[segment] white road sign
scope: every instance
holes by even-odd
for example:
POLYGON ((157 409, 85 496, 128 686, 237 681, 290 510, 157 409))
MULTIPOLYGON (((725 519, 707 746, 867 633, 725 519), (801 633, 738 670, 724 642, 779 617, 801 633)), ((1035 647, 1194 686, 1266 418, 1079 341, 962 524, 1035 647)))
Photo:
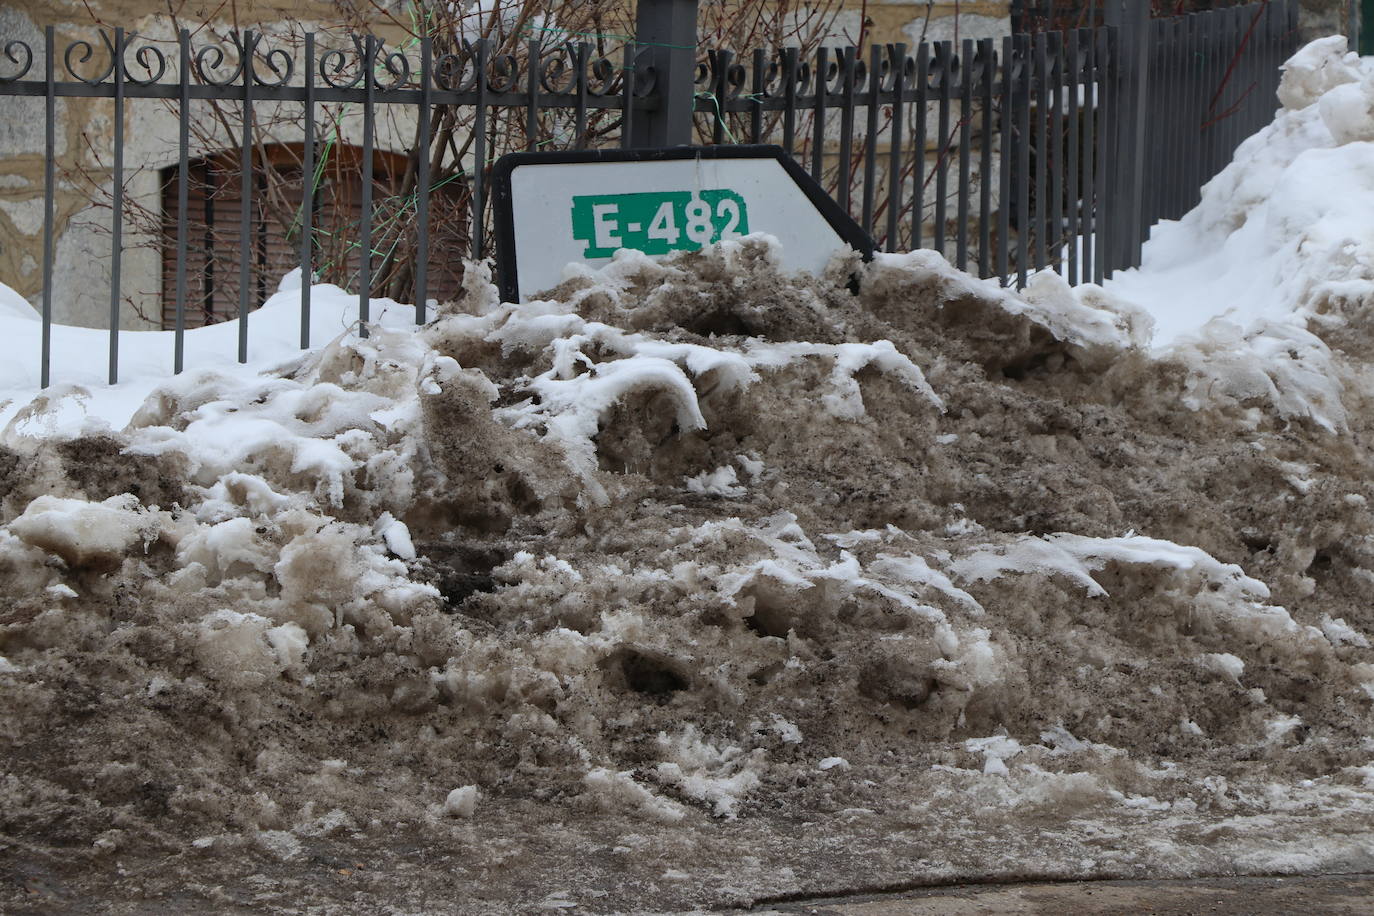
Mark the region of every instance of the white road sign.
POLYGON ((604 264, 621 248, 637 249, 655 257, 753 233, 763 231, 780 239, 785 268, 818 273, 835 253, 849 246, 870 256, 873 243, 804 172, 777 147, 710 147, 657 150, 511 154, 498 161, 493 180, 501 293, 509 301, 517 301, 558 285, 568 263, 604 264))

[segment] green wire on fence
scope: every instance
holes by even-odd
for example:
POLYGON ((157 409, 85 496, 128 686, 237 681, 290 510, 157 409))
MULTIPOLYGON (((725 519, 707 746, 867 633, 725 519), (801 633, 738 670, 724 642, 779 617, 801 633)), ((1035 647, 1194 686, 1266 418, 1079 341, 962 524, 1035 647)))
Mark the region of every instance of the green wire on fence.
MULTIPOLYGON (((305 196, 303 188, 303 207, 305 201, 313 198, 323 185, 325 171, 331 154, 336 144, 341 143, 341 125, 351 104, 346 104, 339 107, 331 123, 332 133, 326 140, 317 158, 315 169, 310 182, 309 195, 305 196)), ((410 11, 412 34, 411 38, 400 46, 399 50, 403 52, 411 49, 419 43, 416 10, 412 7, 410 11)), ((299 232, 301 215, 298 211, 287 229, 287 238, 291 239, 299 232)), ((377 68, 386 66, 379 61, 374 64, 374 74, 377 68)), ((332 264, 320 265, 320 270, 328 269, 332 264)))
POLYGON ((704 92, 696 93, 695 98, 700 99, 710 99, 714 108, 714 114, 717 121, 720 125, 724 134, 729 140, 731 144, 738 144, 737 140, 731 131, 723 116, 718 97, 712 92, 704 92))
MULTIPOLYGON (((336 147, 342 144, 342 123, 355 103, 340 105, 330 116, 326 108, 327 132, 311 177, 308 200, 324 186, 326 172, 336 147)), ((635 36, 615 33, 586 32, 547 26, 526 25, 521 31, 527 33, 539 32, 555 33, 584 38, 612 39, 633 42, 639 46, 695 51, 697 46, 638 41, 635 36)), ((418 190, 406 196, 405 203, 388 217, 375 225, 374 229, 383 234, 413 208, 418 209, 418 190)), ((314 226, 314 234, 343 242, 345 251, 349 253, 361 248, 360 242, 347 239, 343 232, 336 232, 314 226)), ((400 51, 409 50, 419 43, 422 25, 417 19, 417 11, 413 6, 410 11, 412 37, 400 47, 400 51)), ((467 171, 460 166, 458 170, 447 178, 431 186, 428 193, 432 193, 450 182, 467 177, 467 171)), ((297 212, 287 230, 288 239, 298 234, 301 227, 301 213, 297 212)), ((374 248, 370 255, 389 257, 400 243, 400 234, 386 252, 374 248)), ((323 273, 337 266, 334 260, 325 260, 317 265, 318 272, 323 273)), ((720 115, 720 107, 716 102, 717 116, 732 143, 737 142, 720 115)), ((378 202, 374 210, 384 207, 388 202, 402 199, 400 195, 393 195, 378 202)), ((475 164, 475 168, 482 169, 500 158, 493 155, 485 163, 475 164)), ((549 138, 534 144, 538 149, 554 142, 555 138, 549 138)), ((633 65, 616 68, 622 71, 634 72, 633 65)), ((708 97, 715 101, 714 93, 702 93, 698 97, 708 97)))
MULTIPOLYGON (((392 225, 400 221, 413 207, 417 207, 419 193, 418 189, 407 195, 390 195, 377 202, 377 210, 392 202, 402 201, 401 206, 395 210, 390 215, 374 226, 378 233, 384 235, 392 225)), ((345 252, 350 253, 361 248, 361 243, 350 238, 342 232, 333 232, 320 228, 315 232, 328 238, 342 241, 345 252)), ((430 187, 431 193, 456 180, 465 177, 466 172, 457 172, 430 187)), ((400 243, 401 235, 397 234, 394 242, 389 250, 385 251, 375 248, 369 253, 373 256, 389 257, 400 243)), ((327 270, 337 265, 334 260, 327 260, 320 264, 320 271, 327 270)), ((354 228, 351 223, 348 228, 354 228)))

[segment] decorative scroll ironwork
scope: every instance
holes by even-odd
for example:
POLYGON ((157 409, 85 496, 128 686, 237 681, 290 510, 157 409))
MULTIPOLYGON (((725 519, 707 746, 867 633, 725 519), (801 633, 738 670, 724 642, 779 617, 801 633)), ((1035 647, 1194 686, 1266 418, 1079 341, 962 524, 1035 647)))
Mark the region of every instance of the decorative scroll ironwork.
MULTIPOLYGON (((855 53, 847 58, 845 48, 822 48, 804 59, 790 48, 751 61, 727 51, 709 51, 697 64, 694 80, 698 97, 697 111, 719 110, 740 113, 752 110, 779 111, 791 105, 800 111, 814 106, 817 96, 823 94, 828 106, 871 101, 876 91, 879 104, 915 101, 919 96, 917 55, 904 44, 890 44, 880 47, 877 66, 855 53)), ((980 92, 1001 67, 1000 53, 993 49, 989 66, 982 46, 975 42, 973 56, 966 62, 954 42, 931 42, 924 87, 927 98, 937 98, 947 90, 955 97, 962 92, 964 79, 971 81, 971 90, 980 92)), ((1018 54, 1013 57, 1014 79, 1023 79, 1027 62, 1018 54)), ((1087 52, 1080 52, 1080 67, 1086 66, 1087 52)))
POLYGON ((5 44, 3 51, 5 58, 15 65, 21 67, 17 73, 9 74, 0 74, 0 83, 13 82, 21 79, 30 71, 33 61, 33 52, 31 47, 25 42, 18 40, 11 40, 5 44))
MULTIPOLYGON (((418 94, 427 78, 434 104, 476 104, 473 94, 486 93, 484 104, 494 107, 523 103, 518 99, 537 86, 539 108, 623 107, 628 79, 631 98, 646 99, 653 95, 658 83, 646 49, 629 45, 625 51, 607 48, 603 55, 588 41, 503 43, 490 40, 436 40, 430 64, 425 70, 417 40, 390 47, 376 37, 349 35, 344 45, 321 48, 313 63, 318 88, 317 101, 362 101, 369 90, 375 103, 385 104, 401 93, 418 94)), ((60 63, 55 75, 59 83, 91 87, 93 95, 106 95, 117 74, 127 97, 165 97, 165 87, 177 79, 176 54, 131 32, 100 30, 94 37, 73 39, 54 51, 60 63)), ((274 91, 275 100, 304 100, 304 78, 299 45, 268 47, 269 35, 245 30, 186 47, 193 84, 226 91, 225 100, 233 100, 245 85, 274 91)), ((0 85, 30 82, 36 87, 43 83, 32 79, 36 55, 29 43, 15 39, 0 47, 0 85)), ((732 78, 734 87, 743 76, 743 70, 732 78)))

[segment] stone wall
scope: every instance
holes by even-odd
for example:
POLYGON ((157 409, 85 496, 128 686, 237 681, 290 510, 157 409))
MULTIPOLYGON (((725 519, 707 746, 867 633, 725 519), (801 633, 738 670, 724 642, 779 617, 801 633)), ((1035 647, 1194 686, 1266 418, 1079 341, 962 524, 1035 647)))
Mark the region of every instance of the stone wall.
POLYGON ((1349 36, 1351 24, 1358 21, 1359 4, 1350 0, 1302 0, 1299 15, 1299 26, 1300 40, 1304 42, 1334 34, 1344 34, 1349 36))
MULTIPOLYGON (((111 213, 114 107, 109 99, 61 99, 57 101, 55 226, 54 321, 96 327, 108 326, 111 267, 111 213)), ((42 291, 44 156, 43 99, 0 97, 0 280, 37 305, 42 291)), ((88 7, 78 0, 13 0, 0 9, 0 41, 23 40, 35 50, 35 67, 26 78, 42 79, 43 28, 54 25, 59 53, 71 40, 93 38, 95 28, 121 27, 162 48, 175 67, 175 36, 178 25, 193 26, 224 5, 192 2, 184 5, 180 22, 156 11, 166 5, 149 0, 103 0, 88 7)), ((178 162, 178 121, 174 103, 142 99, 127 102, 124 133, 125 191, 129 212, 159 213, 161 207, 160 172, 178 162)), ((161 240, 147 233, 147 220, 125 219, 121 276, 121 328, 161 327, 161 240)), ((287 15, 325 15, 328 3, 244 2, 236 4, 241 26, 270 30, 287 15)), ((235 145, 230 133, 216 125, 210 104, 193 103, 192 120, 198 130, 223 138, 219 146, 190 149, 191 158, 235 145)), ((274 105, 258 105, 260 119, 279 122, 272 139, 287 143, 301 140, 302 129, 274 105)), ((379 118, 378 149, 401 150, 413 125, 379 118)), ((345 142, 361 142, 361 115, 354 112, 341 123, 340 138, 345 142)), ((94 64, 105 51, 98 47, 94 64)))

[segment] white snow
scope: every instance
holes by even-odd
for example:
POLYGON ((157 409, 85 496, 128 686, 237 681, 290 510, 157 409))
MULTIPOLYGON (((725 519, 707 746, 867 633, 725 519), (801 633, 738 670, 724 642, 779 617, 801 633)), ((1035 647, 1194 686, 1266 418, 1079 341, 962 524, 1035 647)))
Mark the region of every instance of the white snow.
POLYGON ((417 555, 408 527, 404 522, 394 518, 390 512, 384 512, 373 529, 381 535, 391 553, 404 560, 414 560, 417 555))
POLYGON ((747 491, 745 487, 738 485, 738 474, 733 466, 726 465, 711 471, 703 471, 696 475, 686 478, 685 485, 688 491, 699 494, 723 497, 736 497, 744 495, 747 491))
POLYGON ((1246 575, 1240 567, 1222 563, 1198 548, 1137 535, 1109 538, 1093 538, 1064 533, 1041 537, 1023 536, 1006 545, 977 547, 950 566, 957 576, 969 581, 985 581, 1012 572, 1037 572, 1063 575, 1083 587, 1089 595, 1104 596, 1108 591, 1091 575, 1111 563, 1148 565, 1185 574, 1200 575, 1231 595, 1248 598, 1267 598, 1270 590, 1262 582, 1246 575))
POLYGON ((29 302, 12 289, 0 283, 0 321, 16 318, 31 321, 40 320, 40 315, 29 302))
POLYGON ((1307 417, 1334 431, 1344 427, 1341 388, 1327 346, 1311 332, 1313 323, 1332 328, 1349 319, 1344 312, 1374 298, 1374 237, 1366 230, 1374 202, 1374 60, 1346 53, 1346 39, 1336 35, 1309 43, 1285 63, 1275 120, 1239 146, 1231 163, 1204 187, 1198 206, 1178 220, 1155 224, 1142 251, 1142 267, 1118 272, 1100 288, 1088 284, 1074 291, 1085 306, 1113 299, 1115 309, 1147 312, 1153 327, 1146 340, 1157 356, 1180 358, 1195 369, 1187 407, 1217 400, 1266 400, 1284 417, 1307 417))
POLYGON ((1370 649, 1370 643, 1367 637, 1346 623, 1344 618, 1333 618, 1328 614, 1323 614, 1320 623, 1320 629, 1333 646, 1349 645, 1358 648, 1370 649))
MULTIPOLYGON (((8 357, 0 363, 0 442, 12 435, 77 435, 89 427, 123 429, 155 387, 174 377, 174 333, 170 331, 121 331, 119 335, 119 384, 107 385, 108 331, 63 325, 52 325, 51 387, 39 396, 41 328, 37 313, 14 291, 0 283, 0 334, 6 341, 8 357)), ((243 380, 300 358, 300 288, 283 279, 282 289, 248 317, 248 363, 237 363, 238 320, 185 331, 185 364, 188 374, 212 370, 243 380)), ((358 325, 358 298, 333 285, 319 284, 312 286, 310 339, 317 348, 358 325)), ((415 309, 383 298, 371 300, 370 321, 377 327, 400 328, 414 325, 415 309)))
POLYGON ((1200 661, 1206 669, 1229 679, 1239 684, 1245 667, 1243 660, 1230 653, 1208 653, 1200 656, 1200 661))
POLYGON ((117 563, 136 542, 149 540, 157 531, 156 519, 141 510, 138 498, 130 493, 110 498, 100 503, 45 495, 33 500, 21 515, 9 524, 9 531, 30 545, 56 554, 70 565, 85 565, 99 561, 117 563))
POLYGON ((686 815, 686 809, 677 803, 657 795, 635 781, 631 771, 618 772, 604 767, 598 767, 587 772, 583 778, 582 783, 588 797, 596 806, 609 811, 632 811, 665 824, 673 824, 682 821, 686 815))
POLYGON ((480 797, 479 789, 474 785, 467 785, 451 790, 445 800, 444 807, 445 813, 455 817, 466 818, 471 818, 475 813, 480 797))

